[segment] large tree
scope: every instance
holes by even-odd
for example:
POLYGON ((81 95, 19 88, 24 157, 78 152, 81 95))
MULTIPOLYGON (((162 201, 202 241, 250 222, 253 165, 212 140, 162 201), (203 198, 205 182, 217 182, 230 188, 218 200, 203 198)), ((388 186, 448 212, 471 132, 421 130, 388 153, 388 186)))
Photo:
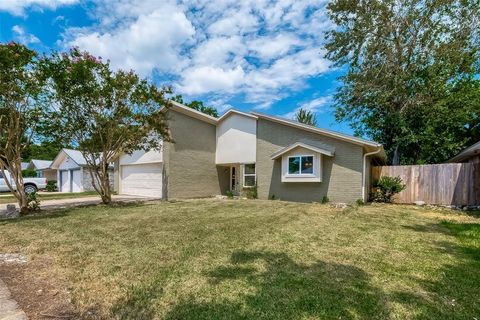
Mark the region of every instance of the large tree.
MULTIPOLYGON (((336 118, 341 121, 350 121, 357 134, 367 135, 383 144, 392 164, 434 161, 450 156, 437 154, 425 159, 419 149, 433 137, 424 134, 424 130, 431 130, 429 123, 441 119, 437 109, 455 89, 473 80, 479 69, 479 41, 480 5, 478 0, 333 0, 328 6, 328 14, 336 27, 327 33, 327 55, 338 67, 346 66, 347 72, 341 79, 343 83, 336 95, 336 118)), ((440 141, 453 135, 446 128, 437 132, 434 139, 440 141)), ((475 117, 475 113, 456 105, 450 112, 470 113, 467 117, 475 117)), ((443 152, 441 142, 437 148, 430 148, 429 153, 443 152)), ((466 126, 465 117, 453 115, 466 126)), ((450 127, 460 127, 462 123, 455 123, 450 127)), ((459 141, 466 139, 462 136, 459 141)))
POLYGON ((313 126, 316 126, 317 124, 317 120, 315 115, 312 111, 301 108, 296 112, 295 116, 295 120, 301 123, 313 126))
POLYGON ((169 140, 167 121, 163 108, 168 106, 168 101, 163 97, 171 91, 167 88, 160 89, 146 80, 140 78, 132 71, 112 71, 108 62, 104 62, 86 52, 82 52, 77 49, 72 49, 67 53, 55 54, 42 65, 50 78, 51 90, 57 108, 55 114, 55 126, 51 128, 54 136, 77 148, 83 154, 90 172, 93 186, 106 204, 111 203, 110 169, 112 162, 122 153, 131 153, 136 150, 160 149, 162 141, 169 140))
POLYGON ((44 109, 46 105, 43 101, 43 82, 38 69, 37 53, 18 43, 11 42, 7 44, 0 44, 0 171, 5 178, 8 171, 12 180, 4 179, 7 185, 17 200, 22 214, 29 213, 27 197, 23 187, 23 179, 21 167, 22 153, 38 133, 44 118, 44 109))
POLYGON ((205 106, 203 102, 198 100, 193 100, 189 103, 185 102, 182 95, 176 95, 171 98, 171 100, 182 104, 186 106, 206 114, 214 117, 218 117, 218 111, 215 107, 205 106))

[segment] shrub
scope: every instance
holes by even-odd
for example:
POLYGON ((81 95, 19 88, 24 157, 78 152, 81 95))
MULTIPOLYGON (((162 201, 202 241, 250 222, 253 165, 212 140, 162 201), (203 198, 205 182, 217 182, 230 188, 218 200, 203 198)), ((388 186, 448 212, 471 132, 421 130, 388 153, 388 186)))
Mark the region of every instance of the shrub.
POLYGON ((329 199, 326 195, 322 197, 321 203, 324 204, 329 203, 330 200, 329 199))
POLYGON ((54 192, 57 191, 57 181, 53 180, 47 182, 46 191, 50 192, 54 192))
POLYGON ((234 195, 232 191, 231 190, 227 190, 229 191, 226 191, 226 194, 227 198, 232 199, 233 199, 234 195))
POLYGON ((356 202, 357 206, 362 206, 366 203, 362 200, 364 199, 357 199, 356 202))
POLYGON ((246 188, 245 190, 245 194, 248 199, 258 199, 258 192, 257 185, 254 185, 254 186, 250 188, 246 188))
POLYGON ((405 189, 406 186, 403 183, 402 179, 399 177, 391 177, 385 176, 374 182, 373 187, 374 185, 374 190, 371 195, 371 200, 375 202, 381 202, 390 203, 393 201, 393 197, 398 193, 405 189))
POLYGON ((37 194, 36 192, 32 192, 27 194, 27 206, 30 211, 36 211, 40 210, 40 202, 38 199, 37 194))
POLYGON ((35 170, 31 170, 27 169, 22 171, 22 176, 26 178, 28 177, 28 178, 32 177, 36 177, 36 172, 35 170))
POLYGON ((272 200, 276 200, 276 198, 275 194, 271 194, 273 195, 270 195, 269 199, 272 200))

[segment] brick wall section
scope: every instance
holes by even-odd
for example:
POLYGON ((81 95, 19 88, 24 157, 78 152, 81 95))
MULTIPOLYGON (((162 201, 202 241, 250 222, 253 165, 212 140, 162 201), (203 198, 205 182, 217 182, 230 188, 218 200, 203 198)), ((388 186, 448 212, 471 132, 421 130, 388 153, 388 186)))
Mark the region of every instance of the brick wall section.
POLYGON ((362 197, 362 182, 363 150, 361 146, 322 135, 280 124, 264 119, 258 119, 257 136, 257 177, 258 195, 260 199, 266 199, 274 195, 276 199, 309 202, 315 201, 320 202, 325 194, 332 202, 353 202, 362 197), (291 144, 306 139, 319 141, 335 147, 335 157, 322 156, 322 183, 281 183, 281 159, 271 160, 270 156, 275 152, 291 144))
MULTIPOLYGON (((92 178, 88 168, 83 168, 83 187, 84 191, 95 191, 95 190, 92 183, 92 178)), ((111 170, 109 176, 110 183, 110 187, 113 192, 114 189, 114 172, 115 171, 111 170)))
POLYGON ((169 111, 168 115, 169 119, 169 127, 174 143, 166 143, 164 147, 164 198, 172 199, 179 198, 194 198, 215 196, 221 193, 218 171, 215 161, 216 139, 216 129, 215 125, 190 117, 174 111, 169 111))

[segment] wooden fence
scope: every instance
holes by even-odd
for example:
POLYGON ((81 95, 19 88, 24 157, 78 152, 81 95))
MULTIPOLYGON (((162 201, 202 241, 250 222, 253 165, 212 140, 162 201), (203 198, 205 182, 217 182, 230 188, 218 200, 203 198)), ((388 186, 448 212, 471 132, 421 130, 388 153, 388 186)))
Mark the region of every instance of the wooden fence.
POLYGON ((480 206, 480 164, 468 163, 453 163, 451 164, 419 165, 405 166, 378 166, 372 168, 372 180, 374 181, 383 176, 400 177, 406 186, 405 190, 398 194, 395 198, 395 203, 412 203, 416 201, 424 201, 428 204, 442 205, 471 206, 480 206))

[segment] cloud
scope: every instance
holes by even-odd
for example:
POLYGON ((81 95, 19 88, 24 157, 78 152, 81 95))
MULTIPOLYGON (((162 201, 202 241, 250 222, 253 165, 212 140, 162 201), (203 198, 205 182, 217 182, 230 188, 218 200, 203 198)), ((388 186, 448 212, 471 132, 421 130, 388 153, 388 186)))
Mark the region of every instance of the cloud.
POLYGON ((302 104, 292 111, 286 114, 282 115, 284 117, 288 119, 293 119, 298 111, 301 109, 315 113, 320 113, 328 111, 326 110, 330 105, 333 100, 333 96, 323 96, 325 97, 320 97, 312 100, 308 102, 302 104))
POLYGON ((76 4, 79 0, 2 0, 0 3, 0 11, 6 11, 14 15, 20 16, 24 14, 26 8, 32 7, 41 9, 45 8, 53 10, 60 6, 76 4))
POLYGON ((35 35, 26 33, 23 27, 19 26, 20 25, 17 25, 13 26, 12 31, 14 35, 15 40, 25 45, 32 44, 40 43, 40 41, 35 35))
POLYGON ((158 1, 154 0, 97 0, 91 15, 98 23, 90 27, 79 29, 71 28, 66 31, 63 42, 64 47, 77 46, 98 56, 109 59, 115 68, 133 69, 145 76, 161 73, 162 79, 172 79, 175 90, 186 95, 243 95, 246 102, 253 103, 259 108, 267 108, 273 103, 305 87, 308 79, 328 72, 330 64, 324 59, 323 42, 325 29, 330 23, 325 13, 326 0, 284 0, 280 1, 260 0, 197 0, 177 2, 173 0, 158 1))

